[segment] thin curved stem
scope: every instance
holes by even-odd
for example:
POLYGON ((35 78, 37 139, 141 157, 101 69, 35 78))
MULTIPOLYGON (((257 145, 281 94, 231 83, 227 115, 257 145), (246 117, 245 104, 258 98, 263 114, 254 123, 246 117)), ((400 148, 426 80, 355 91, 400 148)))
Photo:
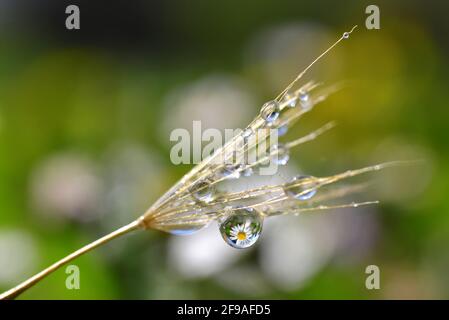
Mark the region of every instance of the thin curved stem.
POLYGON ((142 226, 140 220, 136 220, 131 223, 120 228, 104 236, 77 250, 65 257, 56 262, 47 268, 38 273, 15 287, 1 294, 0 295, 0 300, 4 300, 13 299, 25 291, 30 288, 50 274, 57 270, 62 266, 76 258, 112 240, 137 229, 142 226))

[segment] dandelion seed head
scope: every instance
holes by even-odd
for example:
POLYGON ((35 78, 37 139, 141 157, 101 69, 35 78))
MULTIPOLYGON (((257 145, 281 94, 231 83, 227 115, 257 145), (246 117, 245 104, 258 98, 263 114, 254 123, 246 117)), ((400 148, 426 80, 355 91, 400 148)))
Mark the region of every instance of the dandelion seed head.
POLYGON ((146 228, 152 228, 176 234, 194 233, 208 225, 213 221, 218 221, 220 232, 225 242, 235 248, 246 248, 255 244, 260 236, 264 220, 272 216, 290 215, 339 208, 356 208, 360 206, 376 204, 378 201, 354 202, 347 204, 329 204, 327 202, 342 198, 348 194, 360 191, 355 187, 340 187, 336 183, 359 175, 387 168, 402 163, 398 162, 384 163, 322 177, 307 175, 294 176, 290 181, 279 183, 268 183, 255 187, 247 187, 242 190, 235 191, 221 187, 226 184, 235 184, 242 179, 261 173, 260 166, 272 161, 278 165, 286 165, 290 157, 290 149, 312 141, 333 127, 334 123, 329 123, 307 135, 289 142, 273 142, 270 138, 273 131, 291 127, 295 123, 306 113, 311 111, 318 104, 340 88, 336 86, 323 87, 320 83, 310 81, 299 86, 299 82, 308 70, 342 40, 344 35, 314 60, 274 99, 264 104, 256 117, 244 130, 239 132, 211 155, 199 163, 154 204, 148 210, 141 218, 141 225, 146 228), (262 156, 253 163, 245 163, 240 155, 255 151, 262 152, 262 156))

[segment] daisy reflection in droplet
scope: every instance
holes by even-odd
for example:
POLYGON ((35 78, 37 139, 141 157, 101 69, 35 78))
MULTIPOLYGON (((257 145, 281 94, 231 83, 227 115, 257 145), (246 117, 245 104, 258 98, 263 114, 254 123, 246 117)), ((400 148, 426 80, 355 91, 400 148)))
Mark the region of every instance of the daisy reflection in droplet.
POLYGON ((230 240, 234 241, 238 247, 246 247, 250 242, 251 244, 252 233, 250 227, 250 223, 248 222, 244 225, 242 224, 232 227, 230 233, 230 240))
POLYGON ((220 231, 226 243, 235 248, 240 249, 247 248, 256 243, 259 238, 262 228, 263 220, 260 214, 254 210, 250 209, 237 209, 226 219, 220 225, 220 231))

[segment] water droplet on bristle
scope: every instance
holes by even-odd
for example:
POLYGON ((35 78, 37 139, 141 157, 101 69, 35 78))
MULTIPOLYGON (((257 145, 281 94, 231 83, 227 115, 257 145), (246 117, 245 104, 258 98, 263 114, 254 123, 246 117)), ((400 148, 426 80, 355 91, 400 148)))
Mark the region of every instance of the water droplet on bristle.
POLYGON ((312 103, 310 99, 309 93, 305 91, 301 91, 299 94, 299 99, 301 107, 304 110, 308 110, 312 107, 312 103))
POLYGON ((286 93, 283 99, 283 100, 286 104, 288 107, 293 108, 296 106, 298 98, 294 93, 289 92, 287 93, 286 93))
POLYGON ((289 155, 289 150, 286 146, 282 144, 278 144, 278 145, 273 146, 273 152, 276 152, 275 156, 274 154, 273 156, 275 163, 279 165, 286 165, 288 162, 290 156, 289 155))
POLYGON ((278 128, 278 136, 282 136, 286 134, 288 131, 288 125, 286 124, 283 125, 278 128))
POLYGON ((290 182, 286 183, 283 188, 286 195, 292 198, 300 200, 308 200, 312 198, 316 194, 317 190, 316 188, 317 186, 313 176, 309 176, 301 175, 302 176, 297 176, 293 178, 290 182))
POLYGON ((177 235, 182 235, 180 236, 186 235, 190 235, 196 233, 208 225, 206 224, 193 224, 191 225, 184 225, 180 226, 177 228, 172 229, 168 231, 170 234, 177 235))
POLYGON ((233 210, 227 218, 220 223, 219 228, 221 234, 226 243, 235 248, 240 249, 247 248, 255 244, 259 238, 262 230, 263 222, 263 217, 256 210, 247 208, 233 210))
POLYGON ((242 133, 242 137, 245 139, 247 139, 253 135, 254 133, 253 129, 251 128, 246 128, 242 133))
POLYGON ((240 177, 241 173, 241 165, 239 164, 237 165, 231 164, 227 165, 225 165, 219 172, 220 177, 224 178, 233 179, 237 179, 240 177))
POLYGON ((260 113, 261 116, 263 120, 265 120, 266 124, 270 126, 279 117, 280 111, 279 105, 275 100, 267 102, 262 106, 260 113))
POLYGON ((208 181, 199 181, 192 187, 191 187, 190 191, 195 199, 199 200, 199 201, 207 203, 213 200, 215 192, 215 187, 208 181))
POLYGON ((242 171, 242 175, 246 177, 252 176, 254 172, 252 167, 248 167, 246 168, 242 171))

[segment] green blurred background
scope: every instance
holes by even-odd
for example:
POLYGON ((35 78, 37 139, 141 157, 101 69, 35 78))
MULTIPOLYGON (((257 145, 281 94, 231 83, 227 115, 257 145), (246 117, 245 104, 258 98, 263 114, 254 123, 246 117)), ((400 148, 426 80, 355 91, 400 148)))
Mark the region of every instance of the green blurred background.
POLYGON ((203 120, 203 127, 242 128, 252 119, 263 102, 275 96, 303 68, 342 34, 356 24, 360 27, 305 77, 329 84, 345 81, 345 88, 329 98, 288 133, 291 138, 304 134, 333 119, 339 123, 333 131, 294 152, 288 175, 301 171, 315 175, 324 175, 379 162, 398 159, 424 159, 424 164, 387 171, 377 176, 375 185, 362 199, 380 199, 380 206, 320 213, 302 217, 274 218, 267 223, 259 244, 241 252, 225 246, 215 225, 190 237, 177 237, 150 231, 127 236, 74 261, 81 271, 81 290, 66 290, 63 268, 21 296, 25 299, 194 299, 198 298, 363 299, 449 298, 449 155, 446 147, 448 136, 448 5, 440 1, 379 1, 381 30, 365 29, 365 2, 247 0, 243 1, 33 1, 1 0, 0 5, 0 290, 8 289, 68 253, 139 216, 142 212, 191 167, 171 165, 169 133, 175 127, 191 128, 193 120, 203 120), (81 12, 81 30, 65 29, 65 6, 77 3, 81 12), (365 267, 374 264, 381 269, 381 289, 365 289, 365 267))

